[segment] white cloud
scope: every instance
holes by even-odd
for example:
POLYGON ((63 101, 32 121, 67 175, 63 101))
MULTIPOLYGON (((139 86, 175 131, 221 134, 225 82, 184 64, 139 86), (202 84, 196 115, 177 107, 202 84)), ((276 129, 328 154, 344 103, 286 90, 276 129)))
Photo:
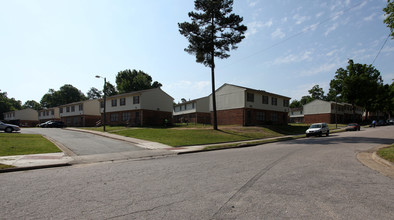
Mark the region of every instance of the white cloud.
POLYGON ((364 18, 363 20, 366 21, 370 21, 375 17, 375 13, 374 13, 369 16, 364 18))
POLYGON ((338 50, 336 49, 332 50, 330 52, 326 53, 326 56, 331 56, 335 54, 338 50))
POLYGON ((256 6, 259 2, 260 1, 248 1, 249 6, 252 7, 256 6))
POLYGON ((288 18, 286 17, 285 17, 280 20, 284 23, 287 22, 288 18))
POLYGON ((327 63, 309 70, 302 71, 299 75, 304 77, 307 76, 319 75, 317 74, 331 72, 337 69, 338 67, 338 63, 327 63))
POLYGON ((271 37, 274 38, 279 38, 281 39, 285 37, 286 35, 286 34, 282 32, 280 28, 277 28, 272 34, 271 32, 271 37))
POLYGON ((303 31, 304 32, 311 30, 312 31, 316 30, 316 29, 319 24, 320 23, 316 23, 311 25, 310 25, 304 28, 303 31))
POLYGON ((394 47, 385 47, 384 50, 383 48, 381 52, 385 53, 389 53, 394 52, 394 47))
POLYGON ((264 23, 263 23, 259 21, 254 21, 250 23, 247 24, 248 30, 245 36, 248 37, 255 34, 259 31, 260 28, 265 27, 271 27, 273 23, 272 18, 270 20, 264 23))
POLYGON ((315 17, 317 18, 321 17, 324 13, 325 12, 320 12, 316 14, 315 17))
POLYGON ((328 36, 329 33, 337 29, 338 25, 338 23, 333 24, 331 27, 328 28, 324 34, 326 36, 328 36))
POLYGON ((312 51, 305 51, 304 53, 300 54, 291 54, 285 57, 281 57, 274 60, 273 64, 283 64, 290 63, 299 62, 303 61, 308 60, 311 58, 312 51))
POLYGON ((293 16, 293 18, 296 22, 297 25, 301 24, 306 21, 310 19, 310 17, 306 16, 301 16, 298 14, 297 14, 293 16))

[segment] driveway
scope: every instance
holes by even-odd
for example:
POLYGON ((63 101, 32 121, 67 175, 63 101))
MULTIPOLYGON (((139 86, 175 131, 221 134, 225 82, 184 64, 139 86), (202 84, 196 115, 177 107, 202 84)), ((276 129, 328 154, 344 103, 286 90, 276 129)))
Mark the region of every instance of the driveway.
POLYGON ((55 128, 23 128, 20 133, 35 134, 41 134, 50 138, 60 143, 70 150, 75 154, 79 156, 93 155, 102 154, 109 154, 125 152, 136 151, 144 151, 144 149, 136 146, 128 142, 117 140, 112 139, 88 133, 67 130, 63 129, 55 128))

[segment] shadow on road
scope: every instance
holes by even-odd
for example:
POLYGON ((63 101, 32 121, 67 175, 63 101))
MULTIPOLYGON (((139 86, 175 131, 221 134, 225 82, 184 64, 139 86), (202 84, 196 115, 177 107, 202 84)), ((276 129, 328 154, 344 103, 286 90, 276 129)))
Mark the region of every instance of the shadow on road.
POLYGON ((312 137, 308 138, 300 139, 297 141, 290 141, 286 143, 289 144, 314 144, 331 145, 345 143, 355 143, 353 144, 362 143, 381 144, 385 144, 389 145, 394 143, 394 138, 381 138, 361 137, 342 137, 338 135, 331 135, 328 137, 312 137))

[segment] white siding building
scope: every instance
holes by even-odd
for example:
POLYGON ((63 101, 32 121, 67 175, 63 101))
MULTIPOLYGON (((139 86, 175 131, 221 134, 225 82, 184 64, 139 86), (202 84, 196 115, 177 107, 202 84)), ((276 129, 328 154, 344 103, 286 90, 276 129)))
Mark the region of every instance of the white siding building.
POLYGON ((89 100, 71 103, 65 105, 59 106, 59 115, 61 119, 65 124, 67 126, 96 126, 96 124, 100 119, 100 111, 99 102, 96 98, 92 100, 89 100))
MULTIPOLYGON (((106 124, 115 125, 143 126, 144 125, 162 125, 166 122, 171 123, 172 119, 173 103, 174 99, 160 88, 155 88, 151 89, 121 94, 109 97, 106 98, 106 124)), ((101 99, 101 106, 102 120, 104 120, 104 108, 103 99, 101 99)))
POLYGON ((25 109, 7 112, 3 114, 4 118, 4 120, 12 124, 16 124, 17 125, 27 127, 32 127, 37 125, 39 121, 38 120, 38 114, 36 110, 32 109, 28 108, 30 109, 25 109))

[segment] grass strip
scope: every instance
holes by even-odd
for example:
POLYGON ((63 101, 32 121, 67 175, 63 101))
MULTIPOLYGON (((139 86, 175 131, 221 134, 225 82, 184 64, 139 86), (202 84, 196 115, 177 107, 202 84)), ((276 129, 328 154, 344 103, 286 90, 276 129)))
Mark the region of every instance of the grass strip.
POLYGON ((61 150, 56 147, 53 143, 46 139, 41 135, 35 134, 31 134, 9 133, 0 133, 0 156, 4 156, 21 155, 31 154, 50 153, 61 152, 61 150))
POLYGON ((13 168, 14 166, 2 164, 0 164, 0 170, 3 169, 13 168))
POLYGON ((377 152, 377 154, 382 158, 393 163, 394 163, 394 144, 391 145, 391 146, 380 149, 377 152))

